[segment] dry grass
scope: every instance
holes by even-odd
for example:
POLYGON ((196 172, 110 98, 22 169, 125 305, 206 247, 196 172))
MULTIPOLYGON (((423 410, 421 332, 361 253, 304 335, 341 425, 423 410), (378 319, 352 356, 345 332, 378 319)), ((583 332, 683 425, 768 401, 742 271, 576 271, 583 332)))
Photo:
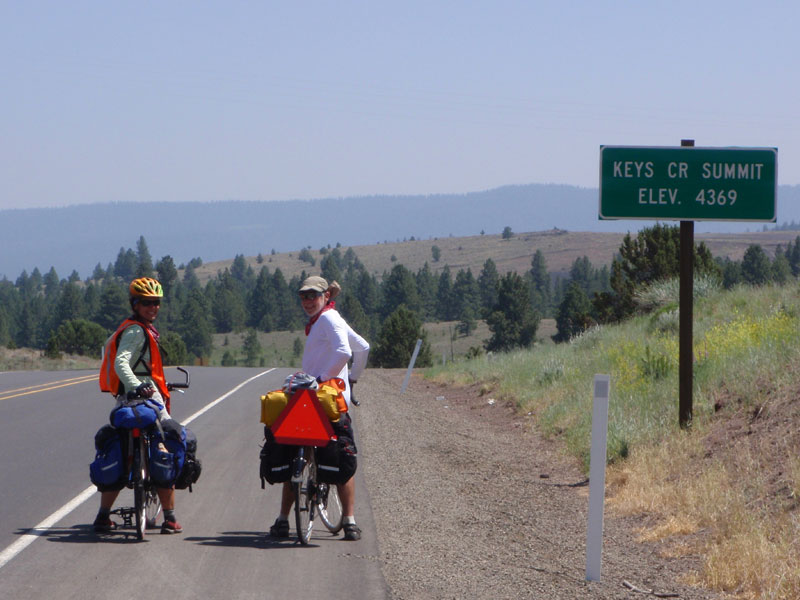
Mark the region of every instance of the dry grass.
MULTIPOLYGON (((769 489, 769 473, 763 466, 778 459, 767 447, 755 452, 742 448, 733 461, 715 457, 708 449, 708 435, 698 430, 674 436, 654 447, 640 449, 630 460, 609 468, 609 481, 612 491, 608 506, 622 514, 648 515, 651 520, 640 532, 641 541, 661 543, 665 557, 702 555, 706 561, 702 571, 688 575, 688 583, 726 592, 741 598, 787 600, 800 598, 800 522, 795 510, 784 510, 763 494, 769 489)), ((793 490, 798 486, 797 460, 792 458, 788 461, 796 470, 790 475, 793 490)))
POLYGON ((78 355, 63 355, 61 359, 52 359, 45 357, 42 351, 27 348, 15 349, 9 349, 0 345, 0 371, 16 371, 39 370, 53 371, 68 370, 100 369, 100 359, 93 359, 78 355))

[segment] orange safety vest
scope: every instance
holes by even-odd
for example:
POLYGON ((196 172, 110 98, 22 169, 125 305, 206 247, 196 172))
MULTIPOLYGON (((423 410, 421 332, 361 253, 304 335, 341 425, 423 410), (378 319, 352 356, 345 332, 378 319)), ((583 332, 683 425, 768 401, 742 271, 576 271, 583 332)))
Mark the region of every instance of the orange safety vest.
MULTIPOLYGON (((148 370, 162 397, 169 407, 168 401, 170 397, 165 378, 160 350, 156 341, 146 326, 137 320, 126 319, 108 339, 104 347, 99 379, 100 391, 109 392, 116 395, 123 393, 122 385, 115 369, 115 362, 118 340, 125 329, 135 325, 143 328, 147 339, 151 360, 149 364, 143 362, 148 370)), ((140 359, 144 353, 144 347, 140 359)))

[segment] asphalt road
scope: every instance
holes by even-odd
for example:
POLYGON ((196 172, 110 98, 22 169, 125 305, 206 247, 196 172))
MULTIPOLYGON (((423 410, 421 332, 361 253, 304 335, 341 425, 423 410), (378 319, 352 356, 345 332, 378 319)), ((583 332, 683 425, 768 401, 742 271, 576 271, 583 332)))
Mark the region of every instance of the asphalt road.
MULTIPOLYGON (((257 460, 264 430, 259 421, 258 396, 279 387, 289 369, 191 368, 191 387, 185 395, 174 394, 171 414, 181 422, 194 417, 189 426, 196 434, 203 473, 192 493, 178 491, 177 514, 185 533, 166 537, 156 530, 139 543, 132 530, 99 537, 91 529, 100 495, 89 491, 88 466, 94 455, 93 438, 113 405, 112 398, 98 390, 95 371, 63 372, 0 372, 0 598, 50 599, 167 596, 173 598, 270 598, 309 597, 381 599, 388 596, 378 559, 375 525, 361 468, 356 475, 359 524, 366 534, 359 542, 346 542, 316 522, 311 547, 301 547, 294 539, 275 541, 266 534, 279 509, 279 486, 261 490, 257 460), (196 413, 253 377, 258 375, 200 415, 196 413)), ((117 504, 132 505, 132 492, 124 489, 117 504)), ((168 369, 168 379, 178 379, 177 373, 168 369)))

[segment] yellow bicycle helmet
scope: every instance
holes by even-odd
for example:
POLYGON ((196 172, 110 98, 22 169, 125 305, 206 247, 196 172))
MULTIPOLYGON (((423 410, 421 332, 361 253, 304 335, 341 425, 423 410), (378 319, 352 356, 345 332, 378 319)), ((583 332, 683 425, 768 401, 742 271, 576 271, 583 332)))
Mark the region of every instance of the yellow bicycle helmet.
POLYGON ((129 289, 131 299, 156 298, 163 298, 163 290, 161 284, 155 279, 148 277, 142 277, 133 280, 130 285, 129 289))

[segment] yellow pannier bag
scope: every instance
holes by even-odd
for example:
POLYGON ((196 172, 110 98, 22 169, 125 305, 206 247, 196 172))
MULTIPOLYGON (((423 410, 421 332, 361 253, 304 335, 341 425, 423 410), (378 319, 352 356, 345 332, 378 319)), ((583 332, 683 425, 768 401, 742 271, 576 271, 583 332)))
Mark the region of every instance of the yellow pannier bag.
POLYGON ((271 426, 276 420, 288 403, 288 396, 281 390, 268 392, 268 393, 260 397, 261 403, 261 423, 271 426))
POLYGON ((332 422, 338 422, 340 416, 339 403, 337 400, 341 393, 335 387, 324 384, 322 384, 317 391, 317 397, 325 413, 332 422))

